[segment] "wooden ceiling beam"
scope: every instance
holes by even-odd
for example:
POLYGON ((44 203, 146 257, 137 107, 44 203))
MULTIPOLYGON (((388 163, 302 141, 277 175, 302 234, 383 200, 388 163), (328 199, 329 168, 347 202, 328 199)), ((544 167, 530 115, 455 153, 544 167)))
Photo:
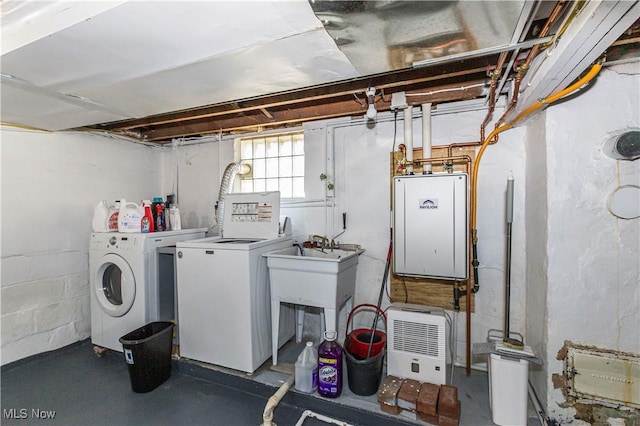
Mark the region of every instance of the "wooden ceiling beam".
MULTIPOLYGON (((270 117, 264 115, 261 111, 245 111, 234 116, 210 117, 198 118, 188 122, 170 123, 152 129, 143 133, 144 140, 151 142, 168 142, 174 138, 190 136, 198 136, 222 132, 231 132, 254 131, 259 128, 272 127, 290 127, 305 122, 347 116, 362 116, 366 111, 367 105, 363 98, 359 101, 354 96, 345 95, 328 103, 323 103, 316 99, 307 101, 294 106, 290 105, 280 105, 269 110, 270 117)), ((483 95, 485 80, 471 80, 464 85, 454 84, 440 86, 435 90, 427 91, 421 89, 405 92, 409 97, 409 104, 434 103, 465 99, 472 99, 483 95)), ((377 97, 375 106, 378 111, 385 111, 390 109, 390 100, 377 97)))
POLYGON ((278 106, 295 104, 302 101, 330 99, 346 95, 363 94, 367 87, 374 87, 385 90, 399 88, 416 84, 431 83, 432 87, 437 81, 458 78, 462 80, 467 76, 485 72, 488 65, 495 65, 498 55, 489 56, 442 64, 432 67, 425 67, 380 74, 316 86, 308 88, 286 91, 275 94, 267 95, 174 112, 156 115, 139 119, 121 121, 103 124, 101 128, 107 130, 129 130, 203 118, 221 116, 241 112, 272 108, 278 106))

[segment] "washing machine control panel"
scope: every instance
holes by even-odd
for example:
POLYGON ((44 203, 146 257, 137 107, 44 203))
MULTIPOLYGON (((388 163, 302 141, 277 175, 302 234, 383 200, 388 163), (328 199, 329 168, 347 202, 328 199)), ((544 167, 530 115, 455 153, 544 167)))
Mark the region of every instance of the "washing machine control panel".
POLYGON ((112 247, 113 246, 116 244, 117 240, 118 239, 114 236, 109 239, 109 243, 112 247))

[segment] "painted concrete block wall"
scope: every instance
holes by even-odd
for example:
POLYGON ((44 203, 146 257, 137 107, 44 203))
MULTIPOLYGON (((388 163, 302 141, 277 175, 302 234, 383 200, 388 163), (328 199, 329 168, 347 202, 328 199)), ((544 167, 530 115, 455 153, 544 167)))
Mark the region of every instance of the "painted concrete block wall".
POLYGON ((232 140, 224 140, 219 144, 217 138, 213 137, 202 143, 191 143, 186 141, 176 144, 176 148, 164 148, 162 156, 162 169, 166 171, 163 181, 163 197, 171 193, 176 192, 178 204, 180 211, 182 228, 207 228, 212 229, 215 225, 215 202, 217 201, 221 176, 227 164, 233 160, 233 147, 232 140), (175 183, 177 173, 177 186, 175 183))
POLYGON ((149 147, 102 136, 77 133, 42 133, 3 128, 1 134, 2 168, 1 300, 2 330, 1 357, 4 364, 38 353, 55 349, 90 336, 90 316, 88 246, 94 207, 100 199, 113 200, 123 198, 134 200, 145 198, 160 190, 162 171, 159 167, 159 151, 149 147))
POLYGON ((590 89, 575 99, 549 108, 546 115, 548 235, 547 365, 547 406, 551 417, 564 422, 572 420, 573 410, 558 407, 564 400, 559 390, 553 388, 551 381, 552 373, 562 374, 562 363, 556 360, 556 355, 566 340, 581 344, 640 354, 640 261, 640 219, 625 220, 616 218, 607 211, 607 197, 620 185, 640 185, 640 161, 615 161, 605 156, 601 151, 603 141, 617 130, 640 127, 640 65, 636 62, 605 68, 590 89))

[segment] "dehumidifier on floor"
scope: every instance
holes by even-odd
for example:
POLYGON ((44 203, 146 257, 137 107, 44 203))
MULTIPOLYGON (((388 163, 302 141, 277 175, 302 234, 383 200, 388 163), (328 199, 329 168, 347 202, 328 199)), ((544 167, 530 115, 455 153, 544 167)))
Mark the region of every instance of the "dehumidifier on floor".
POLYGON ((447 337, 446 320, 443 309, 412 304, 396 303, 391 305, 387 311, 387 332, 389 340, 387 346, 387 374, 402 378, 406 378, 434 384, 446 384, 447 370, 447 337))

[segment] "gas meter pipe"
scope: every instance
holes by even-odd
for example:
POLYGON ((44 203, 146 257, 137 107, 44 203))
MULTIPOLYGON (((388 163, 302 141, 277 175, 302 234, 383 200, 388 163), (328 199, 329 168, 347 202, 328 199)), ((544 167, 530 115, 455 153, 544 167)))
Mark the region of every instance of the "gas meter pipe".
POLYGON ((485 140, 479 150, 474 163, 473 174, 471 220, 472 229, 477 232, 477 185, 479 166, 484 152, 492 139, 498 134, 509 129, 530 114, 576 91, 596 77, 602 68, 602 64, 598 63, 593 65, 587 74, 575 83, 561 91, 555 94, 553 94, 542 100, 537 101, 518 115, 515 119, 493 130, 485 140))

